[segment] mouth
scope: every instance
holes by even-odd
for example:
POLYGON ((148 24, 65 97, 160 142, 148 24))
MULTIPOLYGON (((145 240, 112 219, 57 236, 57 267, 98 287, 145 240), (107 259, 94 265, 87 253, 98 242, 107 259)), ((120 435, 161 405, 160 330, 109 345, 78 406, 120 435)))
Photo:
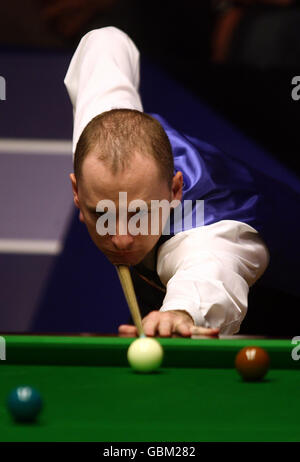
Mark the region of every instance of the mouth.
POLYGON ((133 265, 137 263, 140 259, 138 253, 136 252, 116 252, 112 253, 108 253, 106 254, 111 263, 115 265, 133 265))
POLYGON ((109 252, 109 251, 105 253, 113 258, 117 258, 131 256, 136 255, 136 250, 135 252, 129 251, 112 252, 109 252))

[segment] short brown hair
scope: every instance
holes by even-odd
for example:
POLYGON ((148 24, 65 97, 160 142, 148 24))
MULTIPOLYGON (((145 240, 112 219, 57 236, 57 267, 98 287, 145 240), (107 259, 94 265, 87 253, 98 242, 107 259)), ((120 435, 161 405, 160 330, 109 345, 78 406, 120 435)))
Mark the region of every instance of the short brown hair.
POLYGON ((137 151, 141 154, 155 159, 162 175, 171 187, 174 170, 174 164, 171 145, 168 137, 160 123, 153 117, 140 111, 128 109, 114 109, 103 113, 93 118, 85 128, 82 133, 77 144, 74 159, 74 172, 77 182, 80 178, 83 162, 87 155, 95 148, 99 150, 98 159, 107 162, 113 173, 128 166, 133 156, 137 151))

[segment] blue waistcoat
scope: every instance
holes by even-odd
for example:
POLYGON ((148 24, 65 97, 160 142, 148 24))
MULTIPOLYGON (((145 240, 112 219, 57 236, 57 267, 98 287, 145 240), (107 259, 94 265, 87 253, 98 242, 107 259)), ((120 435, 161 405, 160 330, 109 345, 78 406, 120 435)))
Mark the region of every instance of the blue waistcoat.
MULTIPOLYGON (((300 195, 286 184, 266 175, 259 170, 259 166, 254 168, 207 143, 179 132, 170 126, 160 115, 150 114, 160 122, 167 134, 171 144, 174 160, 174 170, 182 172, 184 181, 182 201, 189 200, 193 201, 193 214, 196 207, 196 200, 204 200, 204 226, 224 220, 233 220, 246 223, 258 231, 268 247, 270 254, 270 263, 263 280, 267 286, 275 287, 300 296, 300 254, 298 241, 300 236, 299 220, 300 216, 300 195)), ((171 221, 171 235, 162 237, 162 242, 174 235, 175 231, 171 221)), ((192 225, 187 227, 183 224, 183 231, 196 226, 197 221, 193 220, 192 225)))

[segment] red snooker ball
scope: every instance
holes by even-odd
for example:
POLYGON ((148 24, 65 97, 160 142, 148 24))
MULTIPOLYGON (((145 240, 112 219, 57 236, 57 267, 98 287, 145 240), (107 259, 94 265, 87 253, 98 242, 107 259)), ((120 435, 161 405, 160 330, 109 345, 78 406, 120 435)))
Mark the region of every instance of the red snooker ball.
POLYGON ((268 353, 262 348, 255 346, 249 346, 240 350, 236 356, 235 361, 235 366, 237 370, 245 381, 256 381, 260 380, 264 377, 267 372, 269 368, 270 360, 268 353))

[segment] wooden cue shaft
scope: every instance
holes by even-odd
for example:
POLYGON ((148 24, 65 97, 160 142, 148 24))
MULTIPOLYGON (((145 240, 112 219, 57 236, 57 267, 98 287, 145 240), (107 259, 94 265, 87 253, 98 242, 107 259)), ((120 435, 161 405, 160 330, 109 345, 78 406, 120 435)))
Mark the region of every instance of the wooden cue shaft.
POLYGON ((130 273, 129 267, 124 265, 117 265, 116 267, 118 274, 123 290, 126 299, 135 325, 138 331, 139 336, 144 336, 144 333, 142 325, 142 320, 139 308, 136 297, 135 292, 130 273))

